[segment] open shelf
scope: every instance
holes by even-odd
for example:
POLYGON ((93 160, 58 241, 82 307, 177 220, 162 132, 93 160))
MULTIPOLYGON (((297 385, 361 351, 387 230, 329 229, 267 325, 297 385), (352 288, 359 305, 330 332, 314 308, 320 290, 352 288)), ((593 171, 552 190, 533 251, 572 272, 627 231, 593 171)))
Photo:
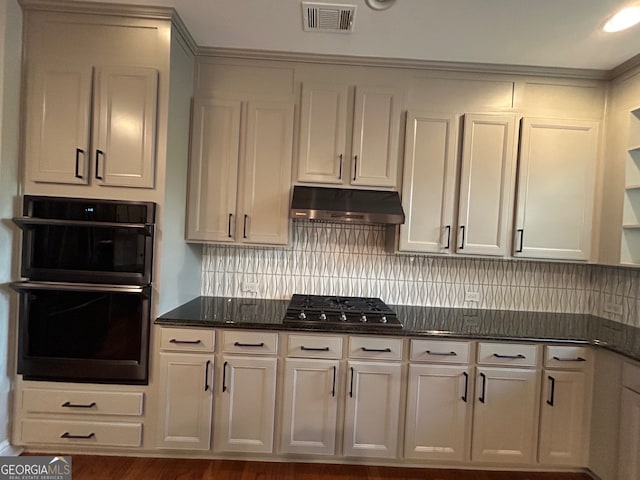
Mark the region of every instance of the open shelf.
POLYGON ((640 107, 629 110, 629 119, 625 172, 625 189, 624 194, 620 258, 620 263, 624 265, 640 266, 640 107))

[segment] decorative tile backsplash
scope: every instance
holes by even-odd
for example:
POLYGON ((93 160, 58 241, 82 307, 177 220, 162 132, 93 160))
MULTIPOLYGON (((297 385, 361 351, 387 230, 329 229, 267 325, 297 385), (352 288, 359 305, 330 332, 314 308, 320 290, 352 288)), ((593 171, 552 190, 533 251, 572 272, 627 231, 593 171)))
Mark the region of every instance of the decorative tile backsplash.
POLYGON ((204 248, 202 295, 287 299, 294 293, 380 297, 388 304, 399 304, 527 311, 541 311, 571 313, 590 313, 639 327, 640 297, 640 273, 629 269, 573 264, 515 260, 393 254, 385 251, 385 227, 334 224, 297 221, 293 224, 293 239, 287 248, 246 247, 215 245, 204 248), (620 309, 619 313, 604 312, 605 305, 610 310, 620 309), (247 291, 256 286, 257 292, 247 291))

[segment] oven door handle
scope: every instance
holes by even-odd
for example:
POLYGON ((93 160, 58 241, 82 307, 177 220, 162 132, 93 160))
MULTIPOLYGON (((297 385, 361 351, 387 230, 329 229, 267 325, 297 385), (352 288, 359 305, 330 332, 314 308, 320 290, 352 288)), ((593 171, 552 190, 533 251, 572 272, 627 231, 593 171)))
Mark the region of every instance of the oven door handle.
POLYGON ((151 288, 150 286, 123 285, 103 284, 74 283, 54 282, 21 281, 10 283, 10 286, 17 291, 44 290, 76 291, 93 292, 104 292, 125 293, 142 294, 149 297, 151 288))
POLYGON ((74 220, 47 219, 43 218, 24 217, 14 217, 12 221, 23 230, 31 228, 38 225, 59 226, 84 227, 111 228, 124 228, 137 230, 147 236, 153 236, 154 228, 154 224, 142 223, 129 223, 109 222, 74 220))

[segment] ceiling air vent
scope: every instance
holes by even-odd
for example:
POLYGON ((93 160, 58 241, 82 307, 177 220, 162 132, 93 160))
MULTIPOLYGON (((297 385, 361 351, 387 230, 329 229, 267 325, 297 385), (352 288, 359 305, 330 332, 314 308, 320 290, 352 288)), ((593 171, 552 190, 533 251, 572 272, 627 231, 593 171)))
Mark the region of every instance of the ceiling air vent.
POLYGON ((353 25, 356 7, 355 5, 331 4, 306 2, 302 2, 303 20, 303 25, 304 31, 327 32, 334 32, 351 33, 353 30, 353 25))

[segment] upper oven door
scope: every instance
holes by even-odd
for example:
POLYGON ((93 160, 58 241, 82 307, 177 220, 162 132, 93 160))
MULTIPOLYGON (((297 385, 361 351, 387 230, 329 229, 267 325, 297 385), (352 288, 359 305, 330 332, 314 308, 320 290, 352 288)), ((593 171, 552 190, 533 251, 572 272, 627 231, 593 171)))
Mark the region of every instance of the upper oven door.
POLYGON ((21 273, 23 277, 38 281, 73 282, 136 285, 148 285, 152 279, 152 261, 154 226, 146 211, 148 204, 127 203, 69 199, 65 201, 40 197, 25 197, 25 216, 13 219, 23 230, 22 260, 21 273))

